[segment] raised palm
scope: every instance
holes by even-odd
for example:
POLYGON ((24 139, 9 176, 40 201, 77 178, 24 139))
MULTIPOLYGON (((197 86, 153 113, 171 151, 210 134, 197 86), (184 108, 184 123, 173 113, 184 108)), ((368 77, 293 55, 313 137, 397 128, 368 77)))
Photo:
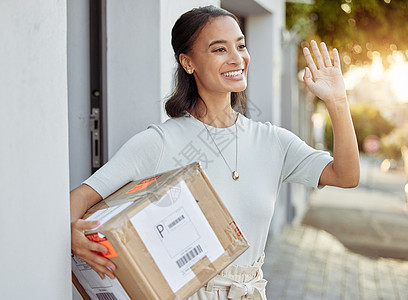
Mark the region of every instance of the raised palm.
POLYGON ((346 92, 340 64, 340 58, 337 49, 333 49, 333 65, 325 43, 320 43, 320 51, 316 42, 312 40, 311 43, 311 47, 316 63, 316 65, 311 54, 307 46, 302 50, 308 66, 305 71, 304 80, 307 86, 312 93, 327 103, 328 102, 340 100, 346 98, 346 92))

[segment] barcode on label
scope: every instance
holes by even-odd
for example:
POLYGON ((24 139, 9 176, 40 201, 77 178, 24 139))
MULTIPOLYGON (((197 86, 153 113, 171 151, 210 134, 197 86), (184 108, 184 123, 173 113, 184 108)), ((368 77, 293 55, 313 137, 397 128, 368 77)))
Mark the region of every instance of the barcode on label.
POLYGON ((176 219, 169 224, 168 227, 170 229, 176 225, 177 224, 184 219, 185 219, 184 215, 182 215, 176 219))
POLYGON ((200 245, 197 245, 196 247, 191 250, 179 259, 176 262, 179 268, 183 267, 183 266, 199 254, 203 252, 203 251, 200 245))
POLYGON ((112 293, 97 293, 96 295, 98 299, 99 300, 118 300, 114 294, 112 293))

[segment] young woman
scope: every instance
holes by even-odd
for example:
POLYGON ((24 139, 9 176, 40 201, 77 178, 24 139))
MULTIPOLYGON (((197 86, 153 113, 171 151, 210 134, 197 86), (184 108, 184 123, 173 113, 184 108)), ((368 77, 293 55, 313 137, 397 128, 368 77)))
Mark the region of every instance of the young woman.
POLYGON ((244 94, 247 84, 247 74, 250 58, 236 17, 227 11, 211 6, 191 10, 182 15, 175 24, 172 31, 172 44, 178 65, 174 92, 165 105, 170 119, 162 124, 151 126, 128 141, 108 163, 71 193, 72 252, 86 261, 102 278, 106 275, 114 278, 115 265, 111 261, 96 254, 92 251, 105 251, 104 247, 85 238, 84 230, 96 226, 95 222, 88 222, 80 219, 87 209, 128 182, 172 169, 200 160, 217 192, 249 240, 250 248, 230 266, 194 295, 191 299, 224 299, 250 296, 264 300, 266 281, 262 279, 261 267, 268 230, 273 213, 275 200, 282 182, 295 182, 314 187, 325 185, 344 187, 355 187, 359 180, 359 159, 356 139, 347 101, 337 50, 333 50, 333 65, 324 43, 311 42, 311 48, 316 64, 307 48, 303 50, 308 66, 305 71, 304 80, 310 91, 325 102, 332 121, 335 140, 333 158, 326 153, 312 149, 297 137, 288 131, 270 124, 252 121, 244 116, 245 100, 244 94))

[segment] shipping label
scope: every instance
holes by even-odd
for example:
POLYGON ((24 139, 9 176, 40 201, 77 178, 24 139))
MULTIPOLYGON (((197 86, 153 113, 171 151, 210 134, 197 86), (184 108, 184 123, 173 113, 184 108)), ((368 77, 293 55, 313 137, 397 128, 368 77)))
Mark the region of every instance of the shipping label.
POLYGON ((191 268, 196 262, 205 256, 212 262, 223 254, 224 250, 217 237, 201 210, 185 182, 183 180, 173 187, 159 200, 150 204, 136 215, 131 218, 131 222, 174 293, 196 276, 191 268))
POLYGON ((91 299, 107 299, 112 300, 117 299, 130 300, 127 294, 117 279, 112 280, 107 276, 102 280, 99 276, 86 262, 79 258, 74 255, 72 257, 72 270, 75 276, 79 282, 91 299))

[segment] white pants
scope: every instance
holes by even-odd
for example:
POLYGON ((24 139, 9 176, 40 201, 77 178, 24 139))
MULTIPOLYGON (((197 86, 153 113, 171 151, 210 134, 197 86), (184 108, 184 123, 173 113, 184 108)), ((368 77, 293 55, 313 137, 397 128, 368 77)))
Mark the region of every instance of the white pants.
POLYGON ((212 279, 204 286, 187 300, 208 300, 243 299, 266 300, 265 290, 267 281, 263 278, 263 274, 261 267, 264 261, 264 254, 251 266, 238 266, 232 265, 228 267, 218 275, 212 279))

